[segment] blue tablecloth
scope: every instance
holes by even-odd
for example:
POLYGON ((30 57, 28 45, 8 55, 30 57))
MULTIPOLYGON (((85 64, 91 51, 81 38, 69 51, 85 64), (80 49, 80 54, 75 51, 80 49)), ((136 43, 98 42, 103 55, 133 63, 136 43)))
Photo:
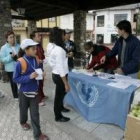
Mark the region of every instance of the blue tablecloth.
POLYGON ((107 84, 111 82, 110 80, 106 79, 101 79, 97 77, 88 76, 83 74, 78 74, 71 72, 70 72, 68 76, 68 80, 70 87, 70 92, 66 94, 64 101, 64 103, 69 105, 75 108, 86 120, 90 122, 105 123, 114 124, 119 126, 123 129, 125 129, 125 125, 128 112, 129 109, 130 99, 133 93, 136 88, 135 86, 131 86, 126 89, 121 89, 109 86, 107 84))

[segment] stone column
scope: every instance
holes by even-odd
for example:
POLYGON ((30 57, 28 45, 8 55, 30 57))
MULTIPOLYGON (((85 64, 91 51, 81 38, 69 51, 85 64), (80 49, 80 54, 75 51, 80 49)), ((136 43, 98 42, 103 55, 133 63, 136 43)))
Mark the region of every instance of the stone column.
POLYGON ((30 35, 33 31, 37 31, 36 22, 35 20, 28 20, 28 37, 30 37, 30 35))
MULTIPOLYGON (((11 20, 12 22, 11 11, 10 4, 10 0, 1 0, 0 3, 0 47, 6 43, 5 35, 6 31, 12 29, 11 20)), ((4 67, 2 63, 0 63, 0 80, 3 82, 7 82, 8 80, 6 73, 4 71, 4 67)))
MULTIPOLYGON (((77 49, 78 52, 76 57, 77 59, 81 59, 82 55, 84 51, 84 44, 86 41, 86 11, 85 11, 79 10, 81 11, 75 11, 74 14, 74 41, 76 45, 77 49)), ((79 65, 78 63, 76 64, 75 62, 75 65, 79 65)))
POLYGON ((136 26, 137 24, 136 30, 137 28, 137 35, 140 40, 140 13, 138 13, 137 18, 137 23, 136 26))

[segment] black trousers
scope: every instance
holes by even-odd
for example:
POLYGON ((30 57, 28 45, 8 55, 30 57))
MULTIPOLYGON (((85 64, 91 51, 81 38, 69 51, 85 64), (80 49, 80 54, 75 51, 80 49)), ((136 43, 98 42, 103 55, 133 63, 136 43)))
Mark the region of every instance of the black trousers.
POLYGON ((12 78, 13 80, 13 72, 7 72, 7 74, 9 78, 10 82, 13 95, 14 98, 18 98, 18 91, 17 84, 13 82, 12 78))
POLYGON ((63 82, 60 76, 61 75, 52 74, 52 78, 54 83, 55 83, 56 86, 55 93, 54 105, 54 109, 55 119, 60 119, 62 117, 62 113, 61 112, 64 107, 63 104, 63 100, 66 94, 65 89, 64 83, 63 82))
POLYGON ((41 133, 40 126, 39 112, 38 99, 38 95, 37 95, 33 98, 26 97, 24 94, 25 93, 19 93, 19 100, 20 116, 20 124, 25 124, 27 122, 28 118, 28 108, 30 109, 31 123, 32 123, 34 138, 38 138, 39 137, 41 133))

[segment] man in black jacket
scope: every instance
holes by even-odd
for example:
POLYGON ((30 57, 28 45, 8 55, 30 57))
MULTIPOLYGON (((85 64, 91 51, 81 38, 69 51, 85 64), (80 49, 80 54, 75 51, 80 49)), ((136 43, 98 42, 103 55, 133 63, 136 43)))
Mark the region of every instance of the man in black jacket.
POLYGON ((137 74, 139 70, 140 51, 140 42, 136 37, 132 35, 132 31, 130 22, 126 20, 122 20, 124 21, 120 21, 117 25, 118 31, 118 33, 120 37, 116 42, 115 45, 111 51, 106 54, 106 56, 103 56, 101 59, 101 63, 104 63, 106 60, 106 58, 110 58, 114 56, 118 55, 118 68, 116 69, 116 73, 123 75, 125 75, 129 76, 133 78, 137 78, 137 74))
POLYGON ((69 71, 70 71, 74 68, 74 64, 73 59, 75 57, 77 50, 76 52, 76 47, 73 41, 70 40, 71 31, 69 29, 65 29, 65 43, 64 41, 65 48, 67 52, 68 60, 69 71))

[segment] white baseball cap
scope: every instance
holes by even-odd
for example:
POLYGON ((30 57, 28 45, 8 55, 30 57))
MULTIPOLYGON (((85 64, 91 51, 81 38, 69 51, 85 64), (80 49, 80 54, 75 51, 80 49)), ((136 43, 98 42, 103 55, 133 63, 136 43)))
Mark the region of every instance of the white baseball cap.
POLYGON ((35 46, 39 44, 39 43, 36 42, 31 39, 24 39, 21 43, 20 48, 23 50, 27 48, 29 46, 35 46))
POLYGON ((65 29, 65 34, 69 34, 73 32, 72 31, 68 29, 65 29))

